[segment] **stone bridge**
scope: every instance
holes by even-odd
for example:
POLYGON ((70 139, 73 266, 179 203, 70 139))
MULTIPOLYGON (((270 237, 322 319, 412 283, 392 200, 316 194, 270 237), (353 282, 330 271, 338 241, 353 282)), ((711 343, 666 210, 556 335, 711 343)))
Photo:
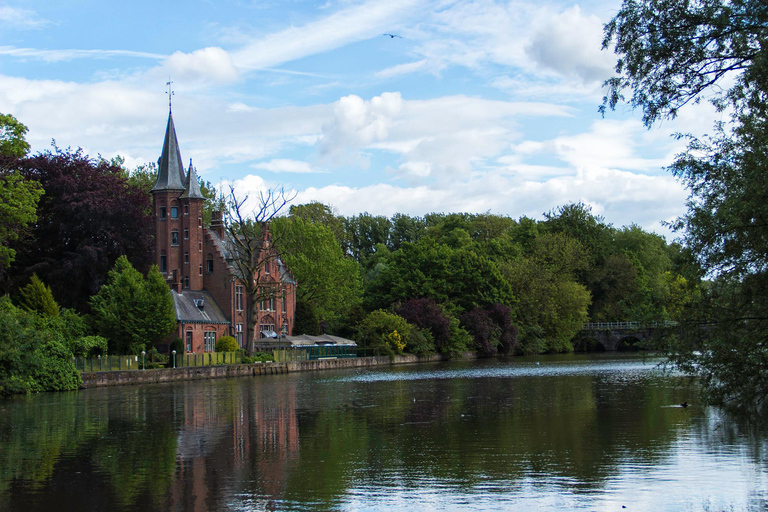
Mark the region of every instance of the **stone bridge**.
POLYGON ((678 324, 674 322, 655 322, 651 323, 635 322, 606 322, 602 323, 586 323, 573 340, 574 347, 577 351, 600 350, 612 351, 621 350, 635 350, 649 348, 651 341, 661 338, 673 327, 678 324))

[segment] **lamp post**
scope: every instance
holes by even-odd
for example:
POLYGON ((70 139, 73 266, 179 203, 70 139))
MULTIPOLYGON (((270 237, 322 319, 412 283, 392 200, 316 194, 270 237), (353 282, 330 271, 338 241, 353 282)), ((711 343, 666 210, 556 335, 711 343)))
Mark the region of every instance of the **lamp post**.
POLYGON ((176 350, 174 350, 172 351, 173 363, 173 368, 177 367, 176 366, 176 360, 175 358, 176 354, 176 350))
POLYGON ((142 354, 143 370, 147 369, 146 368, 145 357, 146 353, 143 349, 141 353, 142 354))

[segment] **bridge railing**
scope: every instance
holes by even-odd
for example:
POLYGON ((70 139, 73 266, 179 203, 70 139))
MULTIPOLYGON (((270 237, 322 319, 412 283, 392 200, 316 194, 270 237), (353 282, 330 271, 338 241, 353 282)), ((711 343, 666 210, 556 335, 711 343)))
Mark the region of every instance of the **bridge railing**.
POLYGON ((672 321, 665 321, 663 322, 605 322, 587 323, 583 324, 582 330, 592 330, 615 329, 642 329, 649 328, 672 327, 678 325, 678 322, 672 321))

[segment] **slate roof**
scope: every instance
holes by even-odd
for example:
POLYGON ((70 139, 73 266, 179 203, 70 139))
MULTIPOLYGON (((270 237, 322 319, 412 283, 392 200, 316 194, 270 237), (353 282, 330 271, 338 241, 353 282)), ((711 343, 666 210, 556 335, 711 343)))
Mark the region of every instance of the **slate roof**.
POLYGON ((185 323, 198 323, 231 324, 213 298, 207 291, 195 291, 185 290, 180 294, 174 290, 172 291, 176 313, 177 321, 185 323))
POLYGON ((189 170, 187 176, 186 182, 185 189, 184 193, 179 197, 183 198, 200 199, 206 199, 201 192, 196 172, 192 164, 192 160, 190 158, 189 170))
POLYGON ((185 176, 178 142, 171 112, 169 110, 169 117, 161 156, 158 160, 158 177, 152 191, 175 190, 184 191, 185 176))
MULTIPOLYGON (((242 280, 243 276, 239 272, 237 266, 233 262, 236 251, 234 245, 229 238, 229 235, 225 233, 224 237, 220 237, 216 231, 208 229, 208 233, 225 260, 237 277, 242 280)), ((296 282, 283 260, 278 256, 275 261, 278 267, 281 282, 296 285, 296 282)))
POLYGON ((358 346, 355 341, 327 334, 317 336, 313 336, 304 334, 303 335, 293 336, 289 336, 282 338, 282 340, 290 343, 293 347, 320 346, 358 346))

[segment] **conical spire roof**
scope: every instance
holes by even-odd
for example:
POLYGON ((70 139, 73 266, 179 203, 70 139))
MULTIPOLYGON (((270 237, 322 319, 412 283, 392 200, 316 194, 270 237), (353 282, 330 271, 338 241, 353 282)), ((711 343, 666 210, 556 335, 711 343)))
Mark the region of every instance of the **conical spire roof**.
POLYGON ((185 189, 184 193, 180 196, 181 198, 200 199, 205 199, 200 189, 197 175, 194 168, 192 164, 192 159, 190 158, 189 170, 187 176, 185 189))
POLYGON ((152 191, 175 190, 181 191, 185 190, 184 181, 184 171, 179 147, 171 111, 169 109, 169 117, 161 156, 158 161, 158 177, 152 191))

